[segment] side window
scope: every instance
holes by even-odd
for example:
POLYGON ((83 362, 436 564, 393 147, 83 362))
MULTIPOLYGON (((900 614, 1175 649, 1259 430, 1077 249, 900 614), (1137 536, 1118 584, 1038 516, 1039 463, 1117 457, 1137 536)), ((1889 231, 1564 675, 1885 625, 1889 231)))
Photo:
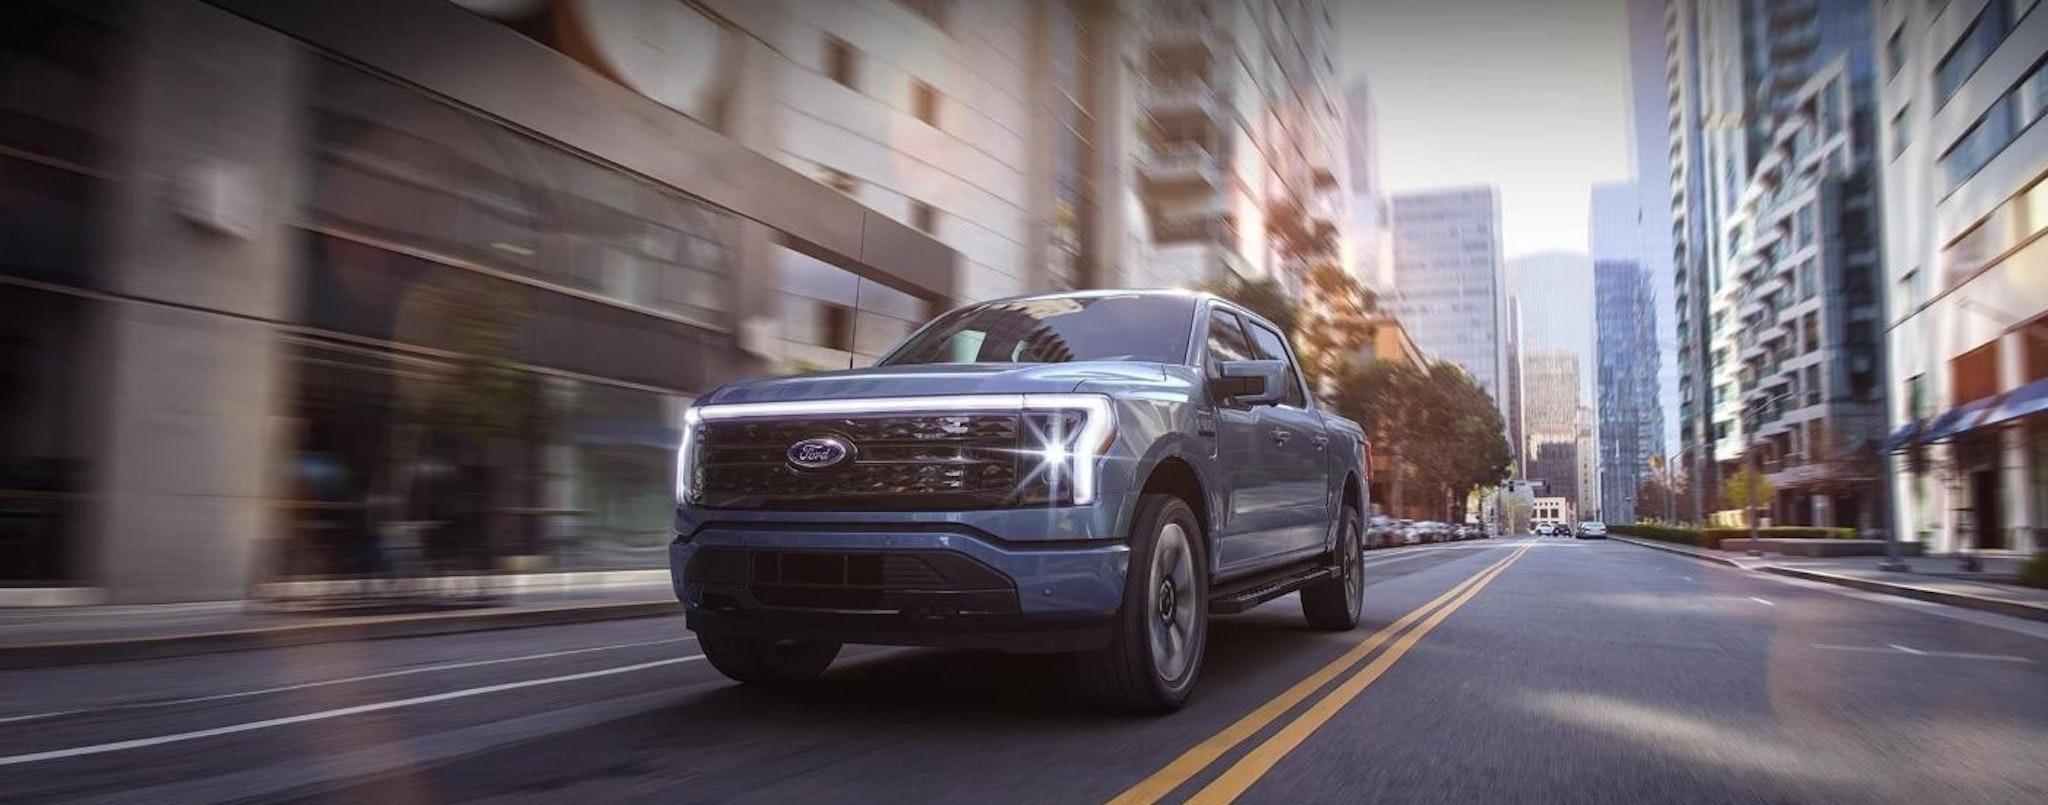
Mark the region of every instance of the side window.
POLYGON ((1251 334, 1259 358, 1285 361, 1288 367, 1286 378, 1287 387, 1281 399, 1280 404, 1301 408, 1307 408, 1307 402, 1298 370, 1286 347, 1284 338, 1278 333, 1262 325, 1254 323, 1251 328, 1251 334))
POLYGON ((1220 377, 1220 364, 1226 361, 1252 360, 1253 354, 1239 319, 1234 313, 1223 309, 1213 309, 1210 313, 1207 341, 1206 373, 1211 379, 1220 377))

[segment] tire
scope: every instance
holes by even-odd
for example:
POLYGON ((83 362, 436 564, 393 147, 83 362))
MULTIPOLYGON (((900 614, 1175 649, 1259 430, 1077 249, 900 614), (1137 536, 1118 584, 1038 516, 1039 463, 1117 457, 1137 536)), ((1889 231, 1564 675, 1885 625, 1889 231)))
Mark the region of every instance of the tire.
POLYGON ((835 659, 842 645, 835 643, 779 640, 749 636, 700 633, 698 642, 709 662, 727 678, 744 683, 790 683, 815 681, 835 659))
POLYGON ((1208 594, 1208 569, 1201 528, 1187 502, 1169 495, 1145 495, 1139 503, 1130 538, 1130 557, 1122 603, 1116 616, 1115 636, 1109 646, 1079 655, 1080 678, 1093 699, 1109 707, 1136 712, 1169 712, 1183 705, 1199 675, 1206 646, 1208 594))
POLYGON ((1328 631, 1350 631, 1358 625, 1361 615, 1365 581, 1358 532, 1358 514, 1348 505, 1341 512, 1337 565, 1340 575, 1302 589, 1300 597, 1304 618, 1312 628, 1328 631))

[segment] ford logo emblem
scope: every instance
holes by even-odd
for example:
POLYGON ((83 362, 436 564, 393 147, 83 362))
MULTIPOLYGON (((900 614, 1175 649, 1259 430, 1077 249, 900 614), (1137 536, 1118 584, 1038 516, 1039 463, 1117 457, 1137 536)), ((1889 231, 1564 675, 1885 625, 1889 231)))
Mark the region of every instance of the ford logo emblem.
POLYGON ((834 437, 817 437, 797 441, 788 448, 787 455, 788 461, 794 466, 805 469, 821 469, 833 466, 845 460, 851 452, 851 445, 841 439, 834 437))

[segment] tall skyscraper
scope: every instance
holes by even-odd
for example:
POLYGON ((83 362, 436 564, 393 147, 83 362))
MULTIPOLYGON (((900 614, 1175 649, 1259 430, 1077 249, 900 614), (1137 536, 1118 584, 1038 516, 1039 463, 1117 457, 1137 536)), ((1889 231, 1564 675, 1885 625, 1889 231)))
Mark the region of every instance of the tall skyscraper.
MULTIPOLYGON (((1621 202, 1635 207, 1633 220, 1600 213, 1603 185, 1594 186, 1595 212, 1592 221, 1593 259, 1636 259, 1649 275, 1657 309, 1663 311, 1655 335, 1660 348, 1659 406, 1669 413, 1675 411, 1678 401, 1674 304, 1673 154, 1669 127, 1672 104, 1666 54, 1666 0, 1627 0, 1628 84, 1630 99, 1630 144, 1635 166, 1627 199, 1621 202), (1637 251, 1620 252, 1604 249, 1601 244, 1622 237, 1631 229, 1638 233, 1637 251)), ((1673 451, 1678 442, 1676 417, 1666 414, 1666 431, 1659 435, 1660 452, 1673 451)))
POLYGON ((1635 493, 1648 474, 1651 456, 1662 454, 1663 408, 1658 404, 1657 385, 1661 355, 1656 345, 1656 315, 1650 273, 1632 260, 1601 260, 1595 265, 1598 356, 1596 400, 1601 441, 1598 449, 1602 516, 1616 522, 1632 522, 1639 513, 1635 493))
MULTIPOLYGON (((1593 262, 1583 254, 1564 252, 1546 252, 1518 257, 1507 262, 1506 271, 1511 296, 1519 302, 1521 317, 1518 335, 1525 350, 1544 349, 1568 351, 1578 357, 1583 366, 1593 359, 1595 343, 1593 262)), ((1581 376, 1581 397, 1589 397, 1592 392, 1591 375, 1581 376)))
POLYGON ((1392 199, 1395 311, 1428 353, 1462 366, 1495 401, 1506 419, 1507 340, 1507 303, 1497 190, 1489 186, 1395 194, 1392 199))
MULTIPOLYGON (((1768 4, 1672 0, 1666 5, 1668 94, 1678 104, 1669 114, 1680 396, 1680 438, 1702 489, 1717 488, 1718 478, 1752 456, 1782 474, 1790 458, 1804 455, 1811 417, 1825 418, 1829 440, 1858 428, 1857 399, 1872 380, 1854 357, 1875 342, 1875 331, 1859 323, 1856 299, 1874 286, 1868 193, 1873 172, 1869 3, 1861 0, 1788 0, 1768 4), (1807 376, 1806 341, 1789 338, 1813 306, 1785 310, 1808 299, 1795 285, 1801 272, 1840 282, 1845 307, 1828 330, 1832 374, 1807 376), (1824 403, 1850 405, 1838 417, 1828 410, 1786 413, 1824 403), (1790 372, 1800 372, 1799 387, 1788 386, 1790 372)), ((1779 521, 1802 522, 1827 512, 1794 504, 1804 494, 1788 492, 1772 504, 1779 521)), ((1809 481, 1814 470, 1803 468, 1775 479, 1780 490, 1809 481)))
POLYGON ((1579 505, 1580 487, 1579 439, 1581 435, 1580 372, 1581 362, 1578 352, 1568 350, 1531 348, 1525 352, 1522 361, 1526 439, 1525 455, 1529 457, 1528 479, 1541 483, 1544 494, 1569 498, 1579 505))
POLYGON ((1882 204, 1885 306, 1890 436, 1883 449, 1892 454, 1893 527, 1905 538, 1927 541, 1930 552, 1999 547, 2025 553, 2048 549, 2048 404, 2048 238, 2048 127, 2037 124, 2048 112, 2047 26, 2042 7, 2029 3, 1894 3, 1879 8, 1875 42, 1886 53, 1876 119, 1888 122, 1879 140, 1886 167, 1882 204))

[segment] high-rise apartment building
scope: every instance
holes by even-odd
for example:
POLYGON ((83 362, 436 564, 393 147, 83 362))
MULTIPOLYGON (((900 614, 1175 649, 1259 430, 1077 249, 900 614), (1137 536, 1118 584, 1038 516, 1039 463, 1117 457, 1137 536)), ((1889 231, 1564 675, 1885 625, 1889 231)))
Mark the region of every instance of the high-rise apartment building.
POLYGON ((1428 353, 1463 367, 1495 401, 1507 419, 1507 303, 1497 190, 1489 186, 1396 194, 1392 198, 1395 311, 1428 353))
POLYGON ((1596 386, 1597 419, 1601 440, 1598 450, 1602 516, 1617 522, 1632 522, 1638 514, 1637 490, 1650 473, 1651 457, 1662 454, 1663 408, 1658 404, 1657 383, 1660 355, 1655 338, 1657 318, 1650 273, 1634 261, 1607 259, 1595 263, 1597 343, 1598 364, 1596 386))
POLYGON ((1876 142, 1887 164, 1882 194, 1886 304, 1879 321, 1886 326, 1894 528, 1940 552, 1974 549, 2043 550, 2048 513, 2048 271, 2048 154, 2048 126, 2035 125, 2048 111, 2048 15, 2035 2, 1885 3, 1879 10, 1874 42, 1883 54, 1880 99, 1874 111, 1884 130, 1876 142))
POLYGON ((1247 0, 1138 0, 1130 4, 1130 51, 1138 70, 1129 83, 1141 114, 1132 150, 1145 219, 1132 230, 1145 233, 1141 254, 1124 275, 1104 284, 1163 286, 1199 284, 1232 273, 1295 280, 1300 253, 1288 245, 1322 240, 1339 242, 1347 220, 1345 133, 1336 80, 1336 25, 1329 0, 1277 4, 1247 0))
MULTIPOLYGON (((1829 442, 1859 431, 1861 395, 1871 381, 1853 360, 1857 353, 1874 360, 1875 331, 1852 325, 1858 305, 1851 301, 1828 332, 1831 354, 1841 358, 1842 377, 1801 377, 1801 393, 1789 392, 1785 331, 1788 301, 1797 301, 1797 274, 1825 264, 1841 270, 1826 276, 1844 290, 1869 284, 1872 255, 1868 247, 1874 212, 1867 200, 1874 163, 1871 117, 1870 3, 1850 0, 1790 0, 1766 4, 1671 0, 1666 9, 1669 114, 1680 399, 1680 439, 1695 468, 1696 488, 1715 488, 1722 473, 1745 459, 1767 460, 1773 473, 1784 473, 1811 433, 1791 431, 1787 403, 1810 407, 1806 390, 1821 382, 1825 412, 1797 414, 1825 418, 1829 442), (1810 240, 1785 237, 1797 226, 1809 226, 1810 240)), ((1828 481, 1801 493, 1785 492, 1772 508, 1780 522, 1834 519, 1828 502, 1861 505, 1866 498, 1828 481)), ((1779 480, 1806 485, 1815 470, 1802 469, 1779 480)))

